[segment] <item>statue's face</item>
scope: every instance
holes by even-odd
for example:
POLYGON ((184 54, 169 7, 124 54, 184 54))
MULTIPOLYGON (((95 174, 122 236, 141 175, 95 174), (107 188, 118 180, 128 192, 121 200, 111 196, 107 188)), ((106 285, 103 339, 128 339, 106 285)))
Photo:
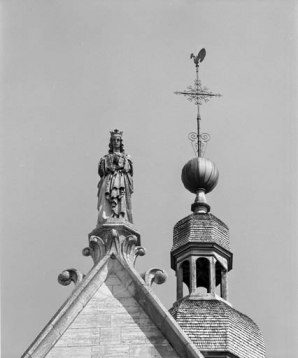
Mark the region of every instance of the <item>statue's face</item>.
POLYGON ((115 135, 112 137, 112 141, 113 149, 118 151, 119 149, 120 151, 120 146, 121 142, 120 141, 121 137, 117 135, 115 135))

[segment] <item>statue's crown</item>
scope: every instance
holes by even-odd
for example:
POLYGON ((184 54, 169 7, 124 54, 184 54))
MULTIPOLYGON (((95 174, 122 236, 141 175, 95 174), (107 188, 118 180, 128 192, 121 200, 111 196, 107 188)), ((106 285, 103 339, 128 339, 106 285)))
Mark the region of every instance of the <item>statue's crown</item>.
POLYGON ((122 132, 117 129, 113 130, 115 131, 110 131, 111 137, 115 135, 121 136, 122 137, 123 132, 122 132))

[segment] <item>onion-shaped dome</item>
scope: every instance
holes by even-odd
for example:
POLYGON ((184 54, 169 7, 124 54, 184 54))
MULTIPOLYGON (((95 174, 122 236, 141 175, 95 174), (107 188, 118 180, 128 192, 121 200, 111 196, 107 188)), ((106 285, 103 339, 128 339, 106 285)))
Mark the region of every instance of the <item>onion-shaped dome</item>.
POLYGON ((220 355, 224 352, 230 353, 233 357, 246 358, 265 358, 265 346, 263 337, 259 328, 249 317, 239 312, 222 301, 218 300, 191 300, 186 298, 176 303, 170 310, 171 314, 184 331, 203 354, 206 357, 208 353, 213 356, 223 357, 228 355, 220 355))
POLYGON ((205 193, 211 192, 217 184, 219 176, 218 170, 214 163, 210 160, 202 157, 197 157, 188 161, 184 166, 182 172, 181 178, 184 185, 186 189, 195 194, 197 193, 199 189, 204 189, 205 193))

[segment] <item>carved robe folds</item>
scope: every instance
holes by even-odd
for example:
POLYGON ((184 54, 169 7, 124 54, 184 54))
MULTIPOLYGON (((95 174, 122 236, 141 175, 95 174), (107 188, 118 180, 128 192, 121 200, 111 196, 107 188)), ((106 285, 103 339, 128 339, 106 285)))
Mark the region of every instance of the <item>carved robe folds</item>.
POLYGON ((100 161, 98 171, 101 179, 98 185, 98 209, 99 213, 98 218, 97 225, 100 225, 104 223, 108 217, 121 218, 133 223, 131 200, 131 195, 133 192, 133 164, 130 156, 122 153, 115 153, 104 156, 100 161))

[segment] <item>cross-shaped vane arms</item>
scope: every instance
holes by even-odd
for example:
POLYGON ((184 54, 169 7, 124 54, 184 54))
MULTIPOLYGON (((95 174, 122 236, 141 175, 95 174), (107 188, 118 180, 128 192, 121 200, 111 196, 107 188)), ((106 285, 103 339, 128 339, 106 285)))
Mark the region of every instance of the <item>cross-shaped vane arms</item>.
POLYGON ((195 80, 194 82, 194 86, 188 86, 186 90, 182 92, 176 91, 175 94, 180 95, 180 94, 185 96, 190 102, 194 102, 195 105, 201 105, 204 101, 205 103, 209 101, 210 97, 219 97, 222 95, 213 93, 205 86, 203 87, 200 80, 195 80))

